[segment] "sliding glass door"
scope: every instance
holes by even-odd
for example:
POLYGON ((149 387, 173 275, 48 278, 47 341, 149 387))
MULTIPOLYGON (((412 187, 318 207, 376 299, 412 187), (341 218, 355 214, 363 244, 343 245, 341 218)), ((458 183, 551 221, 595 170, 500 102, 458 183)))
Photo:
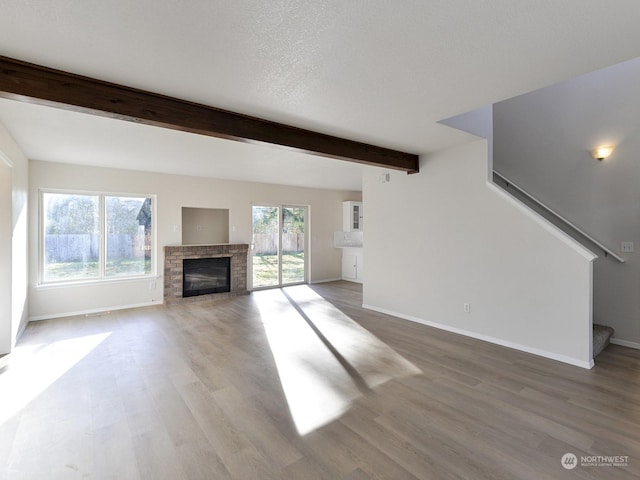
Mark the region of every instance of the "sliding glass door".
POLYGON ((282 284, 304 283, 306 278, 305 243, 305 233, 306 207, 292 207, 282 206, 282 219, 283 219, 281 232, 282 256, 281 268, 282 274, 282 284))
POLYGON ((252 252, 252 285, 254 289, 279 286, 306 282, 307 276, 306 234, 307 207, 302 206, 266 205, 254 205, 252 209, 253 229, 252 252))
POLYGON ((260 288, 280 285, 280 249, 279 242, 280 220, 280 208, 276 206, 252 206, 253 212, 252 267, 253 288, 260 288))

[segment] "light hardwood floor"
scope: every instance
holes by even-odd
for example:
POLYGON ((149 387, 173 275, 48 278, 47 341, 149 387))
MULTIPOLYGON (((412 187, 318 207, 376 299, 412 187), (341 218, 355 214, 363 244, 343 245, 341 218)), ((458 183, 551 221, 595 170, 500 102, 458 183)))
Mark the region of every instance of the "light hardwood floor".
POLYGON ((640 352, 611 345, 597 358, 597 366, 589 371, 361 309, 360 286, 345 282, 267 291, 225 301, 166 307, 162 306, 30 323, 15 353, 0 360, 0 479, 108 478, 139 479, 484 479, 640 478, 640 352), (582 466, 568 471, 561 466, 561 457, 568 452, 578 455, 626 455, 628 466, 582 466))

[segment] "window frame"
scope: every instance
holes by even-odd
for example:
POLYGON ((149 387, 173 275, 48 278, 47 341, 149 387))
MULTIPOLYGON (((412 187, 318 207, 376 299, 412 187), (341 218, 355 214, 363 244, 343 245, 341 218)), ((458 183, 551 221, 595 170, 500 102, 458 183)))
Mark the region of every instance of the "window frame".
POLYGON ((157 196, 153 194, 115 192, 65 189, 39 188, 38 193, 38 277, 37 286, 41 287, 126 282, 145 279, 157 278, 158 265, 157 256, 157 196), (45 262, 45 225, 44 198, 45 194, 56 194, 98 196, 99 253, 98 260, 98 274, 96 278, 49 280, 44 280, 45 262), (152 207, 151 238, 151 273, 134 275, 106 276, 107 230, 106 197, 150 198, 152 207))

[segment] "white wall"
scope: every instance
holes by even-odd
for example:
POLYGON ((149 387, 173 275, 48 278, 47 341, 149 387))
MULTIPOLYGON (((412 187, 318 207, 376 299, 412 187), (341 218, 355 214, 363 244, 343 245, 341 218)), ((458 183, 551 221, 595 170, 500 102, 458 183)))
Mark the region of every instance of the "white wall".
MULTIPOLYGON (((38 232, 38 188, 74 189, 157 195, 157 233, 159 274, 162 274, 163 256, 162 248, 166 245, 180 245, 182 233, 173 227, 181 225, 182 207, 229 209, 230 243, 251 243, 251 203, 279 203, 309 205, 311 218, 310 230, 312 249, 311 247, 310 280, 314 282, 341 278, 341 251, 333 247, 333 232, 341 229, 342 221, 342 201, 354 197, 354 192, 313 189, 254 183, 79 166, 47 162, 31 161, 30 166, 30 200, 29 222, 33 232, 38 232)), ((149 280, 127 281, 105 284, 87 284, 80 286, 37 286, 38 247, 37 234, 30 236, 30 314, 32 319, 48 318, 73 313, 97 311, 162 302, 162 279, 157 279, 156 288, 151 289, 149 280)))
POLYGON ((640 113, 640 97, 637 92, 640 81, 640 59, 635 59, 496 104, 494 110, 495 168, 519 186, 624 258, 624 265, 603 255, 594 263, 594 322, 614 327, 616 342, 640 348, 640 190, 637 185, 640 174, 640 128, 638 124, 640 113), (601 162, 590 157, 589 149, 602 144, 614 144, 617 148, 609 159, 601 162), (635 245, 635 253, 620 253, 621 241, 632 241, 635 245))
POLYGON ((12 202, 11 198, 12 182, 12 177, 11 166, 0 159, 0 355, 5 354, 11 351, 12 324, 12 202))
POLYGON ((27 274, 28 270, 27 227, 28 161, 4 126, 0 124, 0 291, 0 354, 7 353, 14 347, 20 331, 26 324, 28 314, 27 305, 27 274))
POLYGON ((379 183, 379 169, 368 170, 364 175, 363 194, 367 215, 367 229, 364 249, 367 260, 364 302, 370 308, 539 354, 584 367, 591 367, 591 301, 592 255, 566 236, 487 182, 487 141, 480 140, 421 158, 419 175, 392 173, 390 183, 379 183), (463 303, 471 303, 471 313, 463 313, 463 303))

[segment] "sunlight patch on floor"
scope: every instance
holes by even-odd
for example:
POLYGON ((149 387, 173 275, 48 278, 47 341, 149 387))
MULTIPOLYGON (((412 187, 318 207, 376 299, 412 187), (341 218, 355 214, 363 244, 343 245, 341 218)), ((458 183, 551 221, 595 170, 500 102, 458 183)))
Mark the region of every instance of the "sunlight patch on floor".
POLYGON ((112 332, 108 332, 61 340, 45 345, 38 344, 18 346, 10 355, 8 368, 0 376, 0 425, 18 413, 33 400, 78 363, 108 337, 112 332))
POLYGON ((302 285, 253 293, 255 301, 259 308, 266 333, 291 414, 299 434, 304 435, 340 417, 363 392, 392 379, 420 373, 420 370, 307 286, 302 285))

